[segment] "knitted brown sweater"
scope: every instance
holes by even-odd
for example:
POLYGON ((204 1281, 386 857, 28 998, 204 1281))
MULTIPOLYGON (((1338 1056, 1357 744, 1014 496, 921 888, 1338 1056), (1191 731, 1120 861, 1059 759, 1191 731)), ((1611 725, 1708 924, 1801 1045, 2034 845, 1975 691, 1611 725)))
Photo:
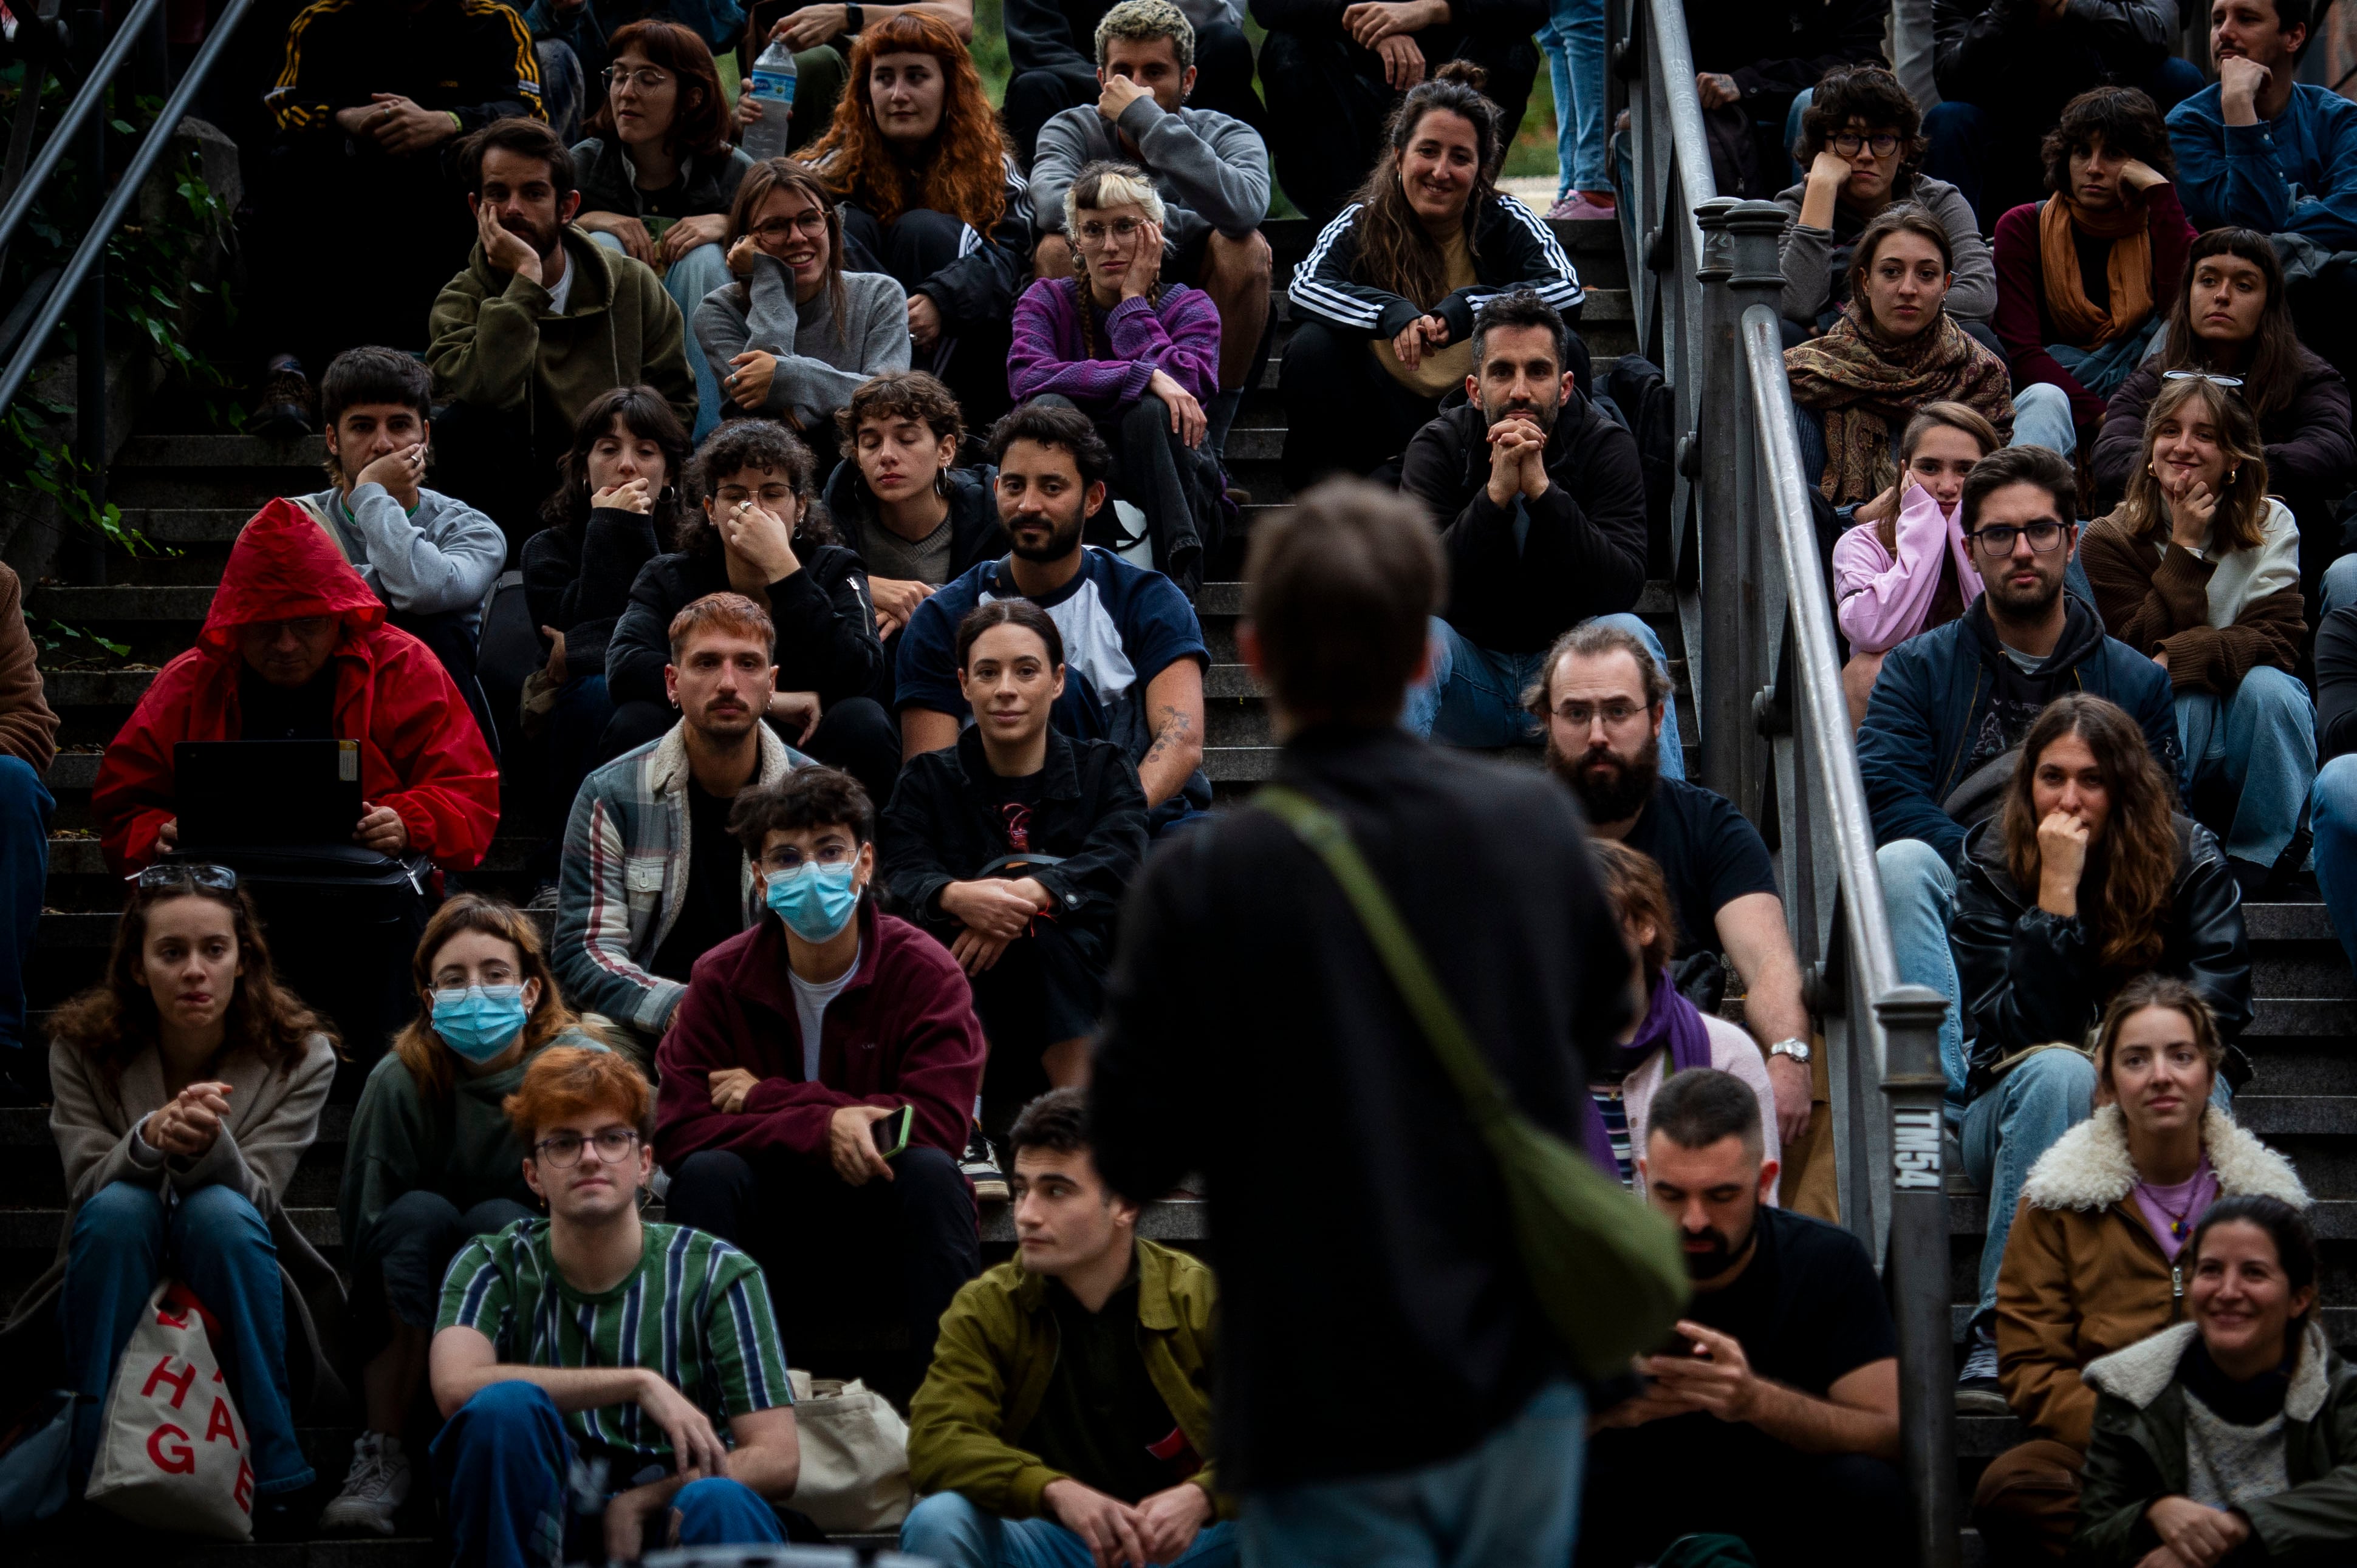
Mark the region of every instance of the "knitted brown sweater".
POLYGON ((45 703, 36 646, 24 618, 20 581, 11 569, 0 565, 0 754, 19 757, 38 773, 46 774, 55 756, 59 719, 45 703))
POLYGON ((2108 634, 2148 656, 2165 650, 2175 691, 2231 695, 2249 670, 2266 665, 2294 672, 2305 626, 2301 593, 2296 585, 2267 595, 2247 606, 2233 626, 2221 628, 2210 626, 2207 588, 2217 566, 2183 550, 2156 551, 2151 536, 2131 537, 2121 514, 2115 512, 2087 527, 2080 542, 2081 557, 2108 634))

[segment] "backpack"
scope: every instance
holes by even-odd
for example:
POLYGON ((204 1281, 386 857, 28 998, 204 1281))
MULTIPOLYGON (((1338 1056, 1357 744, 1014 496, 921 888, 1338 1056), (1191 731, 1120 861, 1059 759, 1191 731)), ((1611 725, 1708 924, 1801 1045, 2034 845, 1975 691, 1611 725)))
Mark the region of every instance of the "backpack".
POLYGON ((1635 438, 1645 496, 1648 541, 1648 576, 1656 579, 1669 576, 1672 555, 1670 508, 1675 478, 1676 432, 1673 392, 1661 369, 1640 354, 1622 354, 1608 379, 1605 392, 1635 438))

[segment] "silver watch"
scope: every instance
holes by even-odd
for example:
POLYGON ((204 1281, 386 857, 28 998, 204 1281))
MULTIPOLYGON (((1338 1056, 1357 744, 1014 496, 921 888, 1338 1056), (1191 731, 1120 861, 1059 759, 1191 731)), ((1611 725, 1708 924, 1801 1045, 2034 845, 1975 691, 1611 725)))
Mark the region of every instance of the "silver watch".
POLYGON ((1768 1047, 1767 1055, 1770 1057, 1785 1056, 1805 1066, 1811 1060, 1812 1053, 1811 1047, 1806 1041, 1797 1038, 1786 1038, 1768 1047))

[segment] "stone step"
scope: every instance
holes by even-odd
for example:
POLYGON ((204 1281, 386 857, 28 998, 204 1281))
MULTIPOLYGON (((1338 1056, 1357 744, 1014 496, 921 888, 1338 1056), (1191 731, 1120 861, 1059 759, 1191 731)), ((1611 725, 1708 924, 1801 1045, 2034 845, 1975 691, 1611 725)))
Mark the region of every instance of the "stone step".
POLYGON ((212 585, 111 585, 107 586, 39 586, 26 593, 27 614, 48 617, 75 625, 156 621, 200 625, 214 597, 212 585))
POLYGON ((324 438, 315 435, 288 441, 270 440, 254 435, 134 435, 118 450, 113 467, 129 469, 306 469, 317 474, 325 459, 324 438))

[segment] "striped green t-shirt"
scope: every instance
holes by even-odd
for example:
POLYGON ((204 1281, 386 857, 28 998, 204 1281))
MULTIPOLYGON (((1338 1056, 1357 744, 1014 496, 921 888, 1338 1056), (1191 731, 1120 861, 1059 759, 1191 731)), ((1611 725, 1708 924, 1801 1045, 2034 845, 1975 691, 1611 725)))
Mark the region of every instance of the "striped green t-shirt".
MULTIPOLYGON (((726 1441, 727 1419, 793 1402, 786 1364, 761 1270, 751 1258, 710 1234, 669 1224, 646 1224, 638 1270, 610 1290, 591 1295, 564 1281, 552 1262, 547 1219, 517 1221, 494 1236, 477 1236, 456 1256, 446 1276, 437 1327, 466 1326, 486 1335, 501 1362, 565 1369, 651 1367, 707 1414, 726 1441)), ((566 1414, 565 1427, 589 1455, 613 1459, 618 1476, 633 1476, 651 1464, 671 1467, 673 1450, 663 1431, 633 1402, 566 1414)))

